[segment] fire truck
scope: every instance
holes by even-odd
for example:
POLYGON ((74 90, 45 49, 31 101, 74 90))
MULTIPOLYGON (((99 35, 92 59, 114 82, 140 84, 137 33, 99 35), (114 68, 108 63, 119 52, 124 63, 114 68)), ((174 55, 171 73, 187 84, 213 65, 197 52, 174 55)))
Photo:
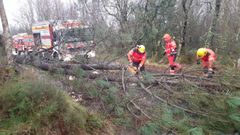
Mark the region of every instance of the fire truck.
MULTIPOLYGON (((63 58, 60 56, 64 55, 71 54, 76 51, 80 51, 82 55, 83 54, 88 53, 93 53, 93 50, 88 50, 94 45, 93 40, 93 35, 90 27, 79 22, 80 21, 72 20, 68 20, 66 21, 54 21, 40 22, 36 23, 32 26, 32 30, 34 42, 35 46, 40 49, 45 49, 52 51, 51 53, 52 57, 54 57, 63 58)), ((95 57, 95 53, 94 51, 94 55, 95 57)))
POLYGON ((21 33, 16 35, 15 34, 12 38, 13 42, 13 54, 15 55, 19 55, 31 52, 33 51, 34 42, 33 41, 33 36, 26 33, 21 33))
POLYGON ((54 33, 55 33, 55 37, 58 41, 60 38, 64 44, 65 49, 72 50, 72 51, 84 48, 86 48, 87 46, 91 46, 93 43, 93 34, 91 27, 89 27, 89 26, 74 20, 69 20, 67 21, 63 21, 58 23, 55 28, 54 33))

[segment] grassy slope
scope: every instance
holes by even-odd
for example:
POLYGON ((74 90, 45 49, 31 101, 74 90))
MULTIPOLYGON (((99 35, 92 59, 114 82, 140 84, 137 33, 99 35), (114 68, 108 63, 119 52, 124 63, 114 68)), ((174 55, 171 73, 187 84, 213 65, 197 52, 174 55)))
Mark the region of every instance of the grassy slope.
MULTIPOLYGON (((110 116, 114 124, 118 125, 127 129, 132 128, 137 129, 139 134, 148 135, 153 135, 163 133, 167 131, 174 131, 179 134, 228 134, 232 133, 239 128, 240 123, 239 119, 240 95, 239 89, 234 86, 239 87, 240 82, 239 71, 234 70, 233 68, 222 67, 217 70, 215 79, 217 82, 228 85, 228 87, 216 88, 216 91, 207 91, 212 89, 210 88, 203 89, 187 83, 179 84, 179 86, 167 91, 163 88, 159 87, 156 90, 152 89, 150 90, 161 97, 168 96, 168 101, 177 104, 182 105, 186 108, 198 112, 206 112, 208 115, 197 115, 185 112, 182 110, 153 100, 153 97, 144 102, 150 104, 149 110, 144 106, 139 106, 148 114, 153 116, 152 121, 135 121, 129 116, 129 112, 126 108, 126 104, 133 99, 137 102, 137 97, 147 97, 140 94, 144 91, 135 87, 127 86, 129 94, 125 95, 122 91, 121 85, 101 80, 91 80, 91 84, 88 84, 88 80, 85 81, 81 80, 75 80, 69 84, 75 88, 74 92, 87 93, 84 97, 89 96, 90 102, 94 104, 93 102, 99 103, 97 110, 104 112, 105 116, 110 116), (184 101, 187 104, 184 106, 184 101), (99 106, 104 106, 101 109, 99 106)), ((195 74, 195 70, 200 69, 200 65, 193 65, 185 69, 187 71, 192 71, 188 74, 195 74)), ((203 72, 199 70, 199 74, 203 72)), ((159 67, 163 66, 154 65, 159 67)))
MULTIPOLYGON (((240 96, 239 89, 230 86, 221 92, 208 93, 208 92, 198 88, 184 84, 181 86, 181 90, 174 91, 173 89, 169 100, 174 101, 175 98, 185 99, 189 104, 190 109, 198 111, 203 111, 209 113, 209 117, 196 116, 183 111, 161 103, 157 103, 150 112, 158 115, 151 121, 141 122, 132 120, 131 117, 126 109, 126 105, 130 99, 133 99, 140 92, 139 89, 131 88, 129 89, 130 95, 126 96, 122 95, 121 86, 108 82, 100 80, 90 81, 90 82, 79 79, 68 83, 75 88, 75 92, 86 93, 90 98, 91 103, 95 101, 100 104, 97 106, 104 106, 98 110, 103 112, 105 116, 112 120, 114 124, 120 127, 131 128, 138 128, 139 134, 148 135, 152 135, 161 133, 166 131, 163 127, 175 131, 179 134, 215 134, 232 133, 235 129, 239 129, 239 118, 240 96)), ((8 133, 17 133, 21 134, 26 133, 51 134, 58 134, 67 132, 69 134, 89 134, 87 133, 97 134, 101 131, 105 123, 97 115, 91 115, 84 109, 70 99, 65 92, 58 90, 46 81, 31 81, 36 79, 30 74, 11 81, 1 87, 0 96, 0 134, 8 133)), ((221 71, 221 76, 217 78, 220 83, 239 85, 239 71, 234 71, 225 67, 223 71, 221 71)), ((158 90, 160 96, 165 94, 158 90)))
MULTIPOLYGON (((0 87, 0 135, 11 134, 40 134, 38 135, 47 134, 73 134, 71 135, 80 134, 99 134, 104 127, 105 122, 97 115, 88 113, 86 109, 75 102, 67 95, 67 93, 55 87, 51 84, 36 78, 37 77, 32 74, 25 75, 16 77, 10 80, 0 87)), ((111 130, 110 126, 108 130, 111 130)))

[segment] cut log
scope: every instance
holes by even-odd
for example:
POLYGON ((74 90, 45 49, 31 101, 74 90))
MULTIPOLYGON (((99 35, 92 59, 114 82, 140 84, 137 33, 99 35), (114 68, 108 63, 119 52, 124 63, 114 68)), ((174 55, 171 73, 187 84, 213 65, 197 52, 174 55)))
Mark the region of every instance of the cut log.
MULTIPOLYGON (((50 64, 46 63, 36 64, 35 62, 34 66, 42 70, 48 71, 52 73, 56 73, 60 71, 62 71, 67 75, 75 75, 74 69, 80 68, 84 70, 91 70, 95 69, 104 70, 118 70, 123 66, 119 65, 115 65, 91 64, 50 64)), ((96 74, 89 72, 87 74, 82 77, 85 77, 90 79, 94 79, 98 78, 109 81, 122 82, 121 72, 117 72, 117 73, 110 72, 102 74, 96 74)), ((184 83, 184 82, 182 79, 176 79, 172 80, 171 78, 172 77, 167 75, 164 77, 168 77, 170 79, 169 80, 153 78, 154 79, 146 80, 145 79, 144 84, 150 84, 157 85, 165 83, 165 84, 169 85, 174 86, 184 83)), ((208 82, 204 81, 202 82, 196 81, 192 81, 190 82, 185 82, 186 83, 191 83, 197 86, 202 87, 218 87, 218 88, 222 87, 221 84, 212 82, 208 82)), ((125 82, 132 83, 138 83, 140 80, 136 77, 131 77, 129 78, 125 78, 125 82)))
POLYGON ((48 70, 53 68, 57 68, 72 69, 80 68, 84 70, 120 70, 125 66, 123 66, 119 64, 111 64, 107 65, 103 64, 69 64, 63 63, 51 64, 42 62, 40 63, 34 63, 34 66, 39 68, 43 70, 48 70))

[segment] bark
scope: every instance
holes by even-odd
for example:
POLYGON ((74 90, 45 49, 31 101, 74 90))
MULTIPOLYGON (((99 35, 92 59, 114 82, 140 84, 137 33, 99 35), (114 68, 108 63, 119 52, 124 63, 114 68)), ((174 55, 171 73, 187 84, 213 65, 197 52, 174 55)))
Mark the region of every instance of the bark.
POLYGON ((181 32, 181 38, 180 43, 179 47, 180 45, 179 51, 180 53, 178 54, 185 55, 186 41, 186 36, 188 24, 188 20, 189 16, 188 14, 193 1, 194 0, 190 0, 189 2, 189 6, 187 8, 187 4, 188 0, 182 0, 182 4, 184 15, 184 19, 183 26, 181 32))
POLYGON ((39 67, 42 69, 46 70, 56 68, 71 69, 75 69, 80 68, 84 70, 121 70, 123 66, 119 64, 108 64, 110 65, 102 64, 57 64, 41 63, 35 63, 34 66, 39 67))
POLYGON ((0 33, 0 55, 1 57, 6 55, 5 51, 5 47, 3 43, 2 36, 0 33))
POLYGON ((6 52, 6 57, 8 64, 12 64, 13 62, 12 53, 11 49, 12 51, 11 47, 12 49, 12 43, 10 31, 7 18, 5 11, 4 5, 3 4, 3 0, 0 0, 0 14, 2 25, 3 31, 2 40, 4 48, 5 54, 6 52))
POLYGON ((210 39, 210 47, 214 49, 217 47, 214 45, 214 41, 215 35, 217 32, 217 24, 219 17, 220 11, 222 0, 216 0, 215 5, 215 9, 214 16, 210 29, 210 34, 211 32, 210 39))

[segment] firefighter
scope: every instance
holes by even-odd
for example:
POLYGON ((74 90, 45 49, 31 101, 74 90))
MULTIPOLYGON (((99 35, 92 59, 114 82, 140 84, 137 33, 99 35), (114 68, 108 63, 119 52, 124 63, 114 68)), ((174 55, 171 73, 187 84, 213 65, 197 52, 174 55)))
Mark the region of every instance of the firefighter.
POLYGON ((128 53, 128 59, 130 63, 130 65, 136 67, 138 71, 144 71, 145 69, 144 65, 146 61, 146 57, 145 46, 143 45, 137 45, 135 48, 131 49, 128 53))
POLYGON ((216 56, 216 55, 213 50, 212 50, 208 48, 199 48, 197 51, 197 64, 200 64, 199 58, 200 60, 201 58, 203 70, 204 74, 204 76, 211 78, 212 76, 213 73, 214 75, 213 67, 214 69, 214 62, 215 62, 217 57, 216 56))
POLYGON ((165 42, 165 46, 164 57, 165 55, 167 56, 170 68, 170 74, 174 74, 176 73, 176 69, 179 70, 183 67, 179 64, 175 62, 177 55, 177 48, 176 43, 171 37, 169 34, 165 34, 163 37, 163 38, 165 42))

